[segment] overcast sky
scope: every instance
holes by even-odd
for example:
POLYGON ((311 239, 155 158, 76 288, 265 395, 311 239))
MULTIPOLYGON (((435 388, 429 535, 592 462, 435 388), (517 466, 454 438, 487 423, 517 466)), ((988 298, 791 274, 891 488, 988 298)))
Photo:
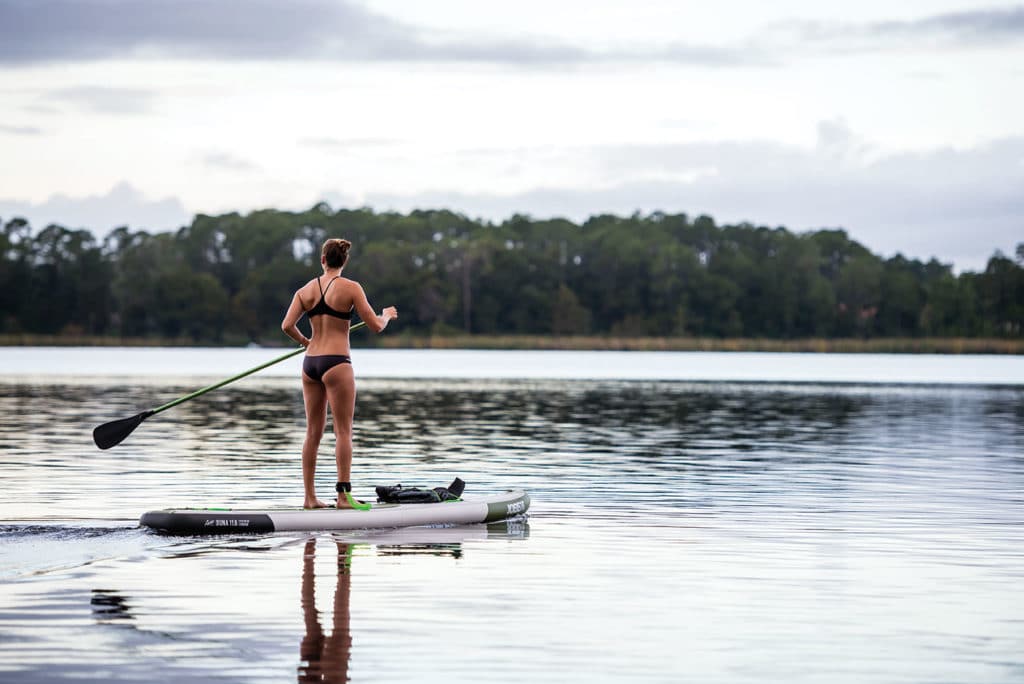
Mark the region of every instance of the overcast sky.
POLYGON ((497 221, 516 213, 581 220, 596 213, 678 212, 794 229, 841 227, 878 254, 940 259, 962 269, 981 270, 996 248, 1010 255, 1024 238, 1024 5, 948 0, 829 2, 806 0, 687 2, 680 0, 520 0, 500 3, 475 0, 0 0, 0 219, 24 215, 38 228, 52 221, 104 234, 117 224, 162 231, 187 224, 193 214, 266 208, 305 209, 324 199, 335 207, 369 206, 378 209, 444 208, 497 221))

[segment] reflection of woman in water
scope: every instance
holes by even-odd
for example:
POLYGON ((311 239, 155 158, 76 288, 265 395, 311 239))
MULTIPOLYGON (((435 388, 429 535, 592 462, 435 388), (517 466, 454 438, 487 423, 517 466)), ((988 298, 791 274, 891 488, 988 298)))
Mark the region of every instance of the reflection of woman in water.
POLYGON ((349 682, 348 670, 352 640, 350 629, 351 545, 337 542, 337 582, 334 597, 332 634, 326 638, 319 622, 320 615, 315 602, 315 560, 316 538, 306 541, 303 562, 301 601, 305 625, 305 635, 300 644, 301 663, 298 669, 298 682, 302 684, 310 682, 349 682))

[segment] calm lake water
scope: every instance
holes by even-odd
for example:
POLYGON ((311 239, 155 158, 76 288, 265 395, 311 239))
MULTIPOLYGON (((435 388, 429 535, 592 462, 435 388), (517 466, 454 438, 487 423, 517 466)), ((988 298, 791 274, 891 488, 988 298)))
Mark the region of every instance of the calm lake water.
MULTIPOLYGON (((0 359, 0 681, 465 682, 1024 682, 1024 368, 1017 357, 914 357, 764 354, 620 354, 360 351, 354 486, 365 497, 375 484, 447 484, 456 474, 468 482, 467 495, 522 486, 534 499, 528 518, 495 525, 311 534, 172 538, 140 530, 136 519, 145 510, 183 505, 282 506, 300 503, 299 451, 304 425, 296 368, 290 361, 153 417, 118 447, 100 452, 90 441, 93 426, 155 406, 280 354, 282 350, 115 350, 1 349, 0 359)), ((333 490, 332 439, 324 439, 318 481, 323 497, 333 490)))

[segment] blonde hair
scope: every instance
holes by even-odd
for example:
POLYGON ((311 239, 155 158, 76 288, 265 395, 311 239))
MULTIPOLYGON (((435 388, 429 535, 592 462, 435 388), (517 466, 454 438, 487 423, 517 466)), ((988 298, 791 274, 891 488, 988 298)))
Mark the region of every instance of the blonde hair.
POLYGON ((322 256, 325 260, 326 265, 330 268, 335 268, 342 267, 346 264, 351 244, 348 240, 335 238, 332 238, 325 241, 322 248, 322 256))

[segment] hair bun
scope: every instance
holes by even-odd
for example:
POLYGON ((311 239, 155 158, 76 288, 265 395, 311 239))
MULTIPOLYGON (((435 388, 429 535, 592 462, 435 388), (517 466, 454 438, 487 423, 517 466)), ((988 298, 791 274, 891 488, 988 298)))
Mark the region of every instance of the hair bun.
POLYGON ((343 267, 347 261, 349 251, 351 247, 351 242, 344 239, 332 238, 325 241, 322 248, 322 255, 328 267, 333 268, 343 267))

